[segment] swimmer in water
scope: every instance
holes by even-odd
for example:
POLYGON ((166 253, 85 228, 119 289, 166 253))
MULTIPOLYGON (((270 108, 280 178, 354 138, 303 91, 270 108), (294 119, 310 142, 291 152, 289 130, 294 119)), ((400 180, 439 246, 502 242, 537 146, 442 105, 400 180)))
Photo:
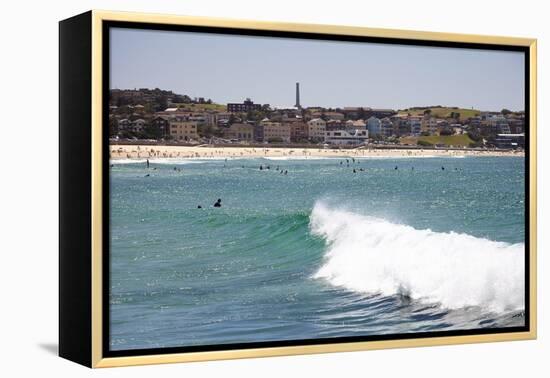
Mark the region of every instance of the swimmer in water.
POLYGON ((214 205, 212 206, 217 207, 221 207, 221 199, 218 199, 214 205))

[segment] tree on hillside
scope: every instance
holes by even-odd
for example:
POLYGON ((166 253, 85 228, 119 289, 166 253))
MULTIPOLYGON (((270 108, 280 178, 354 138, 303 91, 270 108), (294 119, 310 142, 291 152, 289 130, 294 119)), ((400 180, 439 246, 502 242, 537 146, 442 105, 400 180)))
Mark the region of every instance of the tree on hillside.
POLYGON ((458 112, 451 112, 450 114, 450 118, 452 118, 456 120, 458 120, 460 117, 460 113, 458 112))
POLYGON ((109 120, 109 132, 110 136, 116 136, 118 133, 118 121, 116 118, 112 117, 110 117, 109 120))
POLYGON ((507 115, 512 113, 512 111, 508 109, 505 108, 501 110, 501 112, 503 115, 507 115))
POLYGON ((432 111, 431 109, 425 109, 423 113, 425 115, 431 115, 432 111))
POLYGON ((151 122, 148 122, 144 128, 143 133, 144 137, 148 139, 154 139, 158 140, 162 138, 162 131, 151 122))

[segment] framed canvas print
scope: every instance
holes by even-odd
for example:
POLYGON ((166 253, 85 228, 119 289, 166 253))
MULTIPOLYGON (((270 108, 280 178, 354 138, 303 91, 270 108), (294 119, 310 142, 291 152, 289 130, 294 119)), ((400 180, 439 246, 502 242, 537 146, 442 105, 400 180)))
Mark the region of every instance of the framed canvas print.
POLYGON ((305 24, 293 24, 92 11, 60 22, 60 356, 90 367, 99 367, 480 342, 531 339, 536 337, 536 40, 527 39, 305 24))

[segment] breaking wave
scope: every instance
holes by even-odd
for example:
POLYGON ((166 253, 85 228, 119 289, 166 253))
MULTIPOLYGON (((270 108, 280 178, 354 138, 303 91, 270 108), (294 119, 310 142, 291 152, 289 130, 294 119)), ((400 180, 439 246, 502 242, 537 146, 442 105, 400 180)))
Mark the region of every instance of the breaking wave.
POLYGON ((313 277, 326 279, 330 284, 358 292, 392 295, 404 295, 423 302, 439 303, 443 307, 453 309, 471 306, 479 306, 491 311, 499 312, 524 308, 524 243, 510 244, 453 232, 446 233, 427 230, 418 230, 412 227, 354 213, 349 211, 332 209, 319 201, 314 207, 310 219, 310 228, 313 234, 323 237, 327 245, 324 263, 313 277))

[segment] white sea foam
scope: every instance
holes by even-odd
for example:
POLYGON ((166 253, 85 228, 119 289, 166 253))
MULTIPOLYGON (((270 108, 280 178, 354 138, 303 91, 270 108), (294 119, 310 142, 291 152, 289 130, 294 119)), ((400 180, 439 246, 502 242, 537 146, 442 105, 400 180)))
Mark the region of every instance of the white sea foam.
POLYGON ((269 160, 279 161, 296 160, 320 160, 337 159, 337 157, 330 157, 310 156, 264 156, 266 157, 261 157, 261 158, 269 160))
MULTIPOLYGON (((149 158, 149 162, 152 164, 180 165, 191 164, 195 164, 206 163, 214 161, 224 161, 226 158, 206 157, 199 158, 149 158)), ((113 159, 109 162, 116 165, 119 164, 121 165, 126 164, 145 164, 147 159, 113 159)), ((227 160, 235 160, 231 158, 227 158, 227 160)))
POLYGON ((418 230, 406 225, 396 224, 380 219, 357 214, 349 211, 333 209, 322 203, 317 203, 312 212, 309 225, 314 234, 324 237, 328 245, 324 265, 315 273, 314 277, 328 280, 331 284, 360 292, 388 295, 403 294, 422 301, 439 303, 444 307, 453 309, 469 306, 480 306, 492 311, 524 309, 524 243, 512 244, 493 241, 464 234, 434 232, 430 230, 418 230))
POLYGON ((116 165, 135 164, 142 163, 146 163, 146 160, 144 159, 111 159, 110 162, 110 164, 116 165))
MULTIPOLYGON (((367 160, 372 159, 384 159, 388 160, 399 159, 426 159, 439 157, 442 158, 446 158, 447 156, 425 155, 406 155, 384 156, 379 156, 373 155, 375 156, 354 156, 355 160, 359 159, 359 160, 363 159, 367 160)), ((350 158, 352 157, 347 157, 350 158)))

